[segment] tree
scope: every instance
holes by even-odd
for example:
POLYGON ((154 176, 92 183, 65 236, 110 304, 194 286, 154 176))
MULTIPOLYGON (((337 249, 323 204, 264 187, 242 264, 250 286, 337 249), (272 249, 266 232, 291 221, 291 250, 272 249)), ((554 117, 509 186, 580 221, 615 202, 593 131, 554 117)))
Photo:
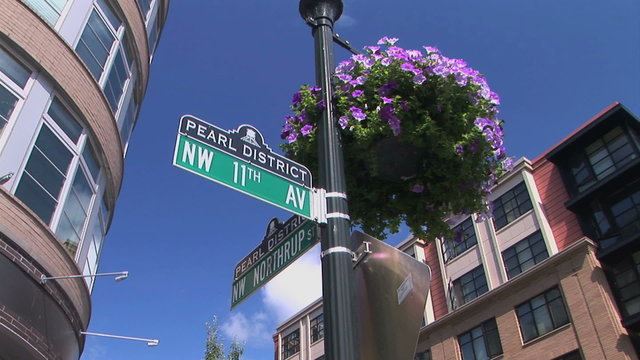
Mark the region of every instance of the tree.
POLYGON ((229 351, 226 358, 224 352, 224 340, 220 332, 217 316, 214 315, 212 323, 206 322, 205 324, 207 331, 206 347, 204 360, 240 360, 244 352, 243 344, 235 339, 231 342, 229 351))

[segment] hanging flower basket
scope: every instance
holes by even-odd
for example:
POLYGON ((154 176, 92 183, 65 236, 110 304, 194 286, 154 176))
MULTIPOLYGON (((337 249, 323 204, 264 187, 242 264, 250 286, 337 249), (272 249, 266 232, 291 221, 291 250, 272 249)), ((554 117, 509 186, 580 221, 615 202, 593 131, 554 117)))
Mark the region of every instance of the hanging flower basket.
MULTIPOLYGON (((506 156, 503 144, 502 122, 498 118, 499 95, 491 91, 484 77, 461 60, 447 58, 436 48, 424 46, 424 51, 404 49, 394 45, 397 39, 384 37, 374 46, 366 46, 367 55, 355 55, 337 66, 334 81, 334 100, 344 156, 350 214, 353 225, 359 225, 367 233, 384 239, 388 232, 396 232, 404 221, 415 235, 427 239, 449 233, 449 227, 443 220, 451 213, 488 213, 484 200, 499 176, 510 168, 511 159, 506 156)), ((289 157, 308 166, 317 178, 318 160, 317 125, 325 106, 320 99, 320 88, 304 85, 293 97, 291 108, 295 114, 286 117, 281 136, 286 142, 280 145, 289 157)))

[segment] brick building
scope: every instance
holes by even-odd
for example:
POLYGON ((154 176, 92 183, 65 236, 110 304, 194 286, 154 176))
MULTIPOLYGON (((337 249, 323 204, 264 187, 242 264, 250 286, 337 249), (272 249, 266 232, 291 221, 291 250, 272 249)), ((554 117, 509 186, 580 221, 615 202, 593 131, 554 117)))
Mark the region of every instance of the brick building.
MULTIPOLYGON (((619 103, 611 105, 535 160, 520 159, 512 172, 502 177, 490 196, 494 206, 493 219, 480 222, 474 214, 451 217, 449 222, 462 239, 439 239, 429 243, 411 237, 399 245, 400 249, 427 263, 432 271, 432 281, 417 346, 416 359, 543 359, 564 360, 587 359, 638 359, 640 321, 640 142, 640 122, 619 103)), ((321 307, 320 299, 279 326, 274 337, 276 348, 275 359, 323 359, 321 307)))
POLYGON ((78 359, 84 347, 83 331, 87 328, 91 311, 90 297, 94 277, 41 281, 41 277, 96 274, 102 245, 109 226, 122 181, 124 157, 147 86, 151 60, 167 16, 169 0, 0 0, 0 275, 0 359, 78 359))

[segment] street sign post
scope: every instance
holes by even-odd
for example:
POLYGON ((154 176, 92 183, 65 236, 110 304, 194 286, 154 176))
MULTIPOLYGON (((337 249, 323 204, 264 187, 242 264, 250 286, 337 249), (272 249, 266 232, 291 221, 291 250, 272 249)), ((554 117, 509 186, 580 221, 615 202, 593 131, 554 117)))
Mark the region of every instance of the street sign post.
POLYGON ((232 300, 231 309, 237 305, 283 270, 295 260, 306 252, 318 242, 316 227, 314 222, 295 216, 282 225, 277 219, 273 219, 267 228, 267 234, 261 244, 245 258, 239 262, 234 271, 234 281, 232 287, 232 300))
POLYGON ((385 360, 389 359, 408 360, 414 359, 415 352, 431 279, 431 272, 428 266, 405 253, 373 237, 355 230, 352 235, 352 243, 361 245, 357 252, 364 254, 356 264, 354 269, 355 281, 355 298, 357 302, 359 341, 359 349, 362 359, 373 360, 385 360))
POLYGON ((311 172, 305 167, 271 151, 270 147, 264 143, 262 134, 251 125, 242 125, 236 130, 227 131, 189 115, 181 117, 179 132, 176 142, 173 164, 178 167, 241 192, 309 219, 313 219, 313 197, 311 172))

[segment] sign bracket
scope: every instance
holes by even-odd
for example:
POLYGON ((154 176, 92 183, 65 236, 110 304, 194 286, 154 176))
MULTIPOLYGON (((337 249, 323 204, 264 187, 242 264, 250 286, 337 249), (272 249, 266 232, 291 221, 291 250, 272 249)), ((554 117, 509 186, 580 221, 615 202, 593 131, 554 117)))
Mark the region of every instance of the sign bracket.
POLYGON ((369 241, 363 241, 362 243, 357 250, 352 254, 354 255, 353 262, 353 268, 355 269, 368 255, 374 253, 371 249, 371 244, 373 244, 369 241))
POLYGON ((326 190, 322 188, 312 188, 312 195, 313 199, 312 204, 312 215, 315 222, 319 224, 327 224, 327 205, 326 201, 327 195, 326 190))

